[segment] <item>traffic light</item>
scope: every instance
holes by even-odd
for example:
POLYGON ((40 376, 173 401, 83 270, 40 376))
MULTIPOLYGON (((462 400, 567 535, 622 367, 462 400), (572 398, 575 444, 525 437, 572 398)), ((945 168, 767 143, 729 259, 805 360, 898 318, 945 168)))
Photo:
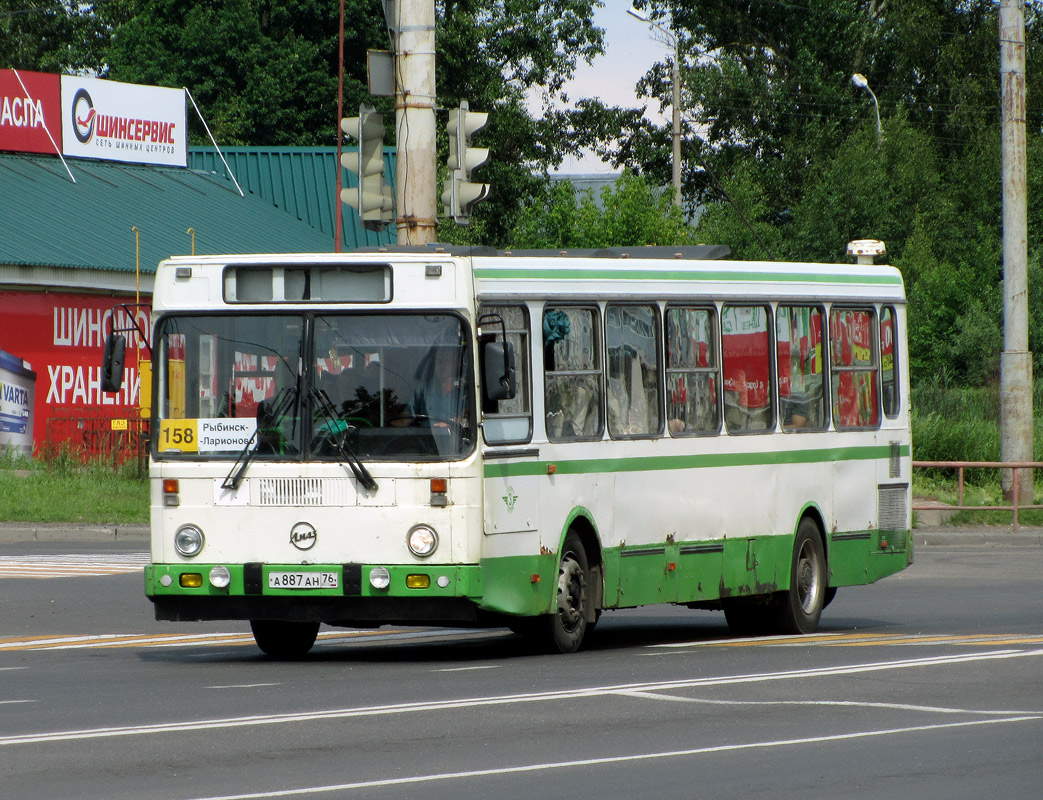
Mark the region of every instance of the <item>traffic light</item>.
POLYGON ((442 196, 446 215, 452 216, 457 223, 463 225, 469 225, 472 205, 488 197, 490 188, 488 184, 471 183, 471 171, 486 162, 489 157, 489 149, 469 147, 471 136, 486 125, 488 118, 488 113, 470 112, 467 101, 461 101, 459 108, 451 109, 447 128, 449 136, 448 168, 452 171, 442 196))
POLYGON ((369 105, 363 104, 359 110, 359 117, 341 119, 341 128, 344 133, 358 140, 358 153, 342 153, 341 160, 342 165, 358 174, 358 187, 341 189, 341 200, 355 208, 359 214, 363 227, 372 230, 383 230, 394 218, 394 195, 392 187, 384 183, 384 167, 383 144, 384 128, 382 115, 369 105))

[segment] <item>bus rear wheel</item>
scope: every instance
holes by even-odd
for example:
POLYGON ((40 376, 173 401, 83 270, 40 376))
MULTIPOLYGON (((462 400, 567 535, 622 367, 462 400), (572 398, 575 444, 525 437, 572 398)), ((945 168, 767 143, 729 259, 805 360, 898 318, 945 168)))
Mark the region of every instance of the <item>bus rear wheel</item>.
POLYGON ((266 654, 275 658, 284 659, 301 658, 309 652, 315 642, 319 627, 319 622, 298 622, 278 620, 251 620, 251 629, 257 646, 266 654))
POLYGON ((814 632, 817 628, 825 602, 827 587, 826 565, 823 544, 818 528, 813 520, 806 518, 798 525, 791 569, 789 589, 779 593, 774 597, 775 627, 780 633, 803 634, 814 632))

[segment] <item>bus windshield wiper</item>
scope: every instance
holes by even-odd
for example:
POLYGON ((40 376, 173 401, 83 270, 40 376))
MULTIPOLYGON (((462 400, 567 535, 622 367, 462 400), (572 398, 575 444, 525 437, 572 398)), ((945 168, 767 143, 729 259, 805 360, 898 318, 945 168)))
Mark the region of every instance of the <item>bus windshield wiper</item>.
MULTIPOLYGON (((377 483, 349 442, 347 436, 330 436, 331 440, 353 473, 361 486, 370 491, 376 491, 377 483)), ((325 424, 333 428, 340 420, 335 408, 325 394, 319 390, 313 388, 311 394, 313 401, 325 420, 325 424)))
MULTIPOLYGON (((241 483, 245 472, 257 451, 262 427, 262 413, 259 413, 257 426, 224 480, 222 484, 222 489, 237 491, 241 483)), ((265 427, 273 427, 279 424, 285 415, 296 402, 297 392, 296 387, 286 387, 281 391, 272 404, 272 412, 263 414, 265 427)))

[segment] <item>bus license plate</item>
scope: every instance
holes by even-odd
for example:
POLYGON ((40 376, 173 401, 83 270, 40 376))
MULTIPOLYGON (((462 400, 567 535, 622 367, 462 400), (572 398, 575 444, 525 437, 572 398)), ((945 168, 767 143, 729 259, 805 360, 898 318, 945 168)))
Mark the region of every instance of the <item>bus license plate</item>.
POLYGON ((273 589, 336 589, 339 585, 339 575, 335 572, 288 572, 281 571, 268 573, 268 588, 273 589))

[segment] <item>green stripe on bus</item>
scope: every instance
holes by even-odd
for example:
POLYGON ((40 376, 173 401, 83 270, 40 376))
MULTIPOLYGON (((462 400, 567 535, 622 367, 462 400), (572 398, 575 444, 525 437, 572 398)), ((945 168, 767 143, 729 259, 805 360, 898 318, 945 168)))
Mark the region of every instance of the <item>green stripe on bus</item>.
MULTIPOLYGON (((692 455, 540 461, 525 461, 514 463, 486 463, 484 469, 485 478, 491 478, 547 474, 549 464, 554 464, 556 474, 622 473, 631 472, 744 466, 879 460, 889 459, 892 453, 891 448, 886 446, 848 447, 766 452, 705 454, 692 455)), ((900 456, 909 456, 911 451, 908 444, 900 447, 900 456)))
POLYGON ((768 282, 772 281, 853 284, 902 285, 901 277, 896 275, 868 275, 857 273, 825 274, 810 274, 787 272, 773 272, 725 271, 705 272, 681 270, 643 270, 627 269, 605 270, 588 270, 557 268, 544 269, 536 268, 476 268, 473 273, 478 279, 487 280, 531 279, 548 280, 646 281, 651 280, 681 281, 768 282))

